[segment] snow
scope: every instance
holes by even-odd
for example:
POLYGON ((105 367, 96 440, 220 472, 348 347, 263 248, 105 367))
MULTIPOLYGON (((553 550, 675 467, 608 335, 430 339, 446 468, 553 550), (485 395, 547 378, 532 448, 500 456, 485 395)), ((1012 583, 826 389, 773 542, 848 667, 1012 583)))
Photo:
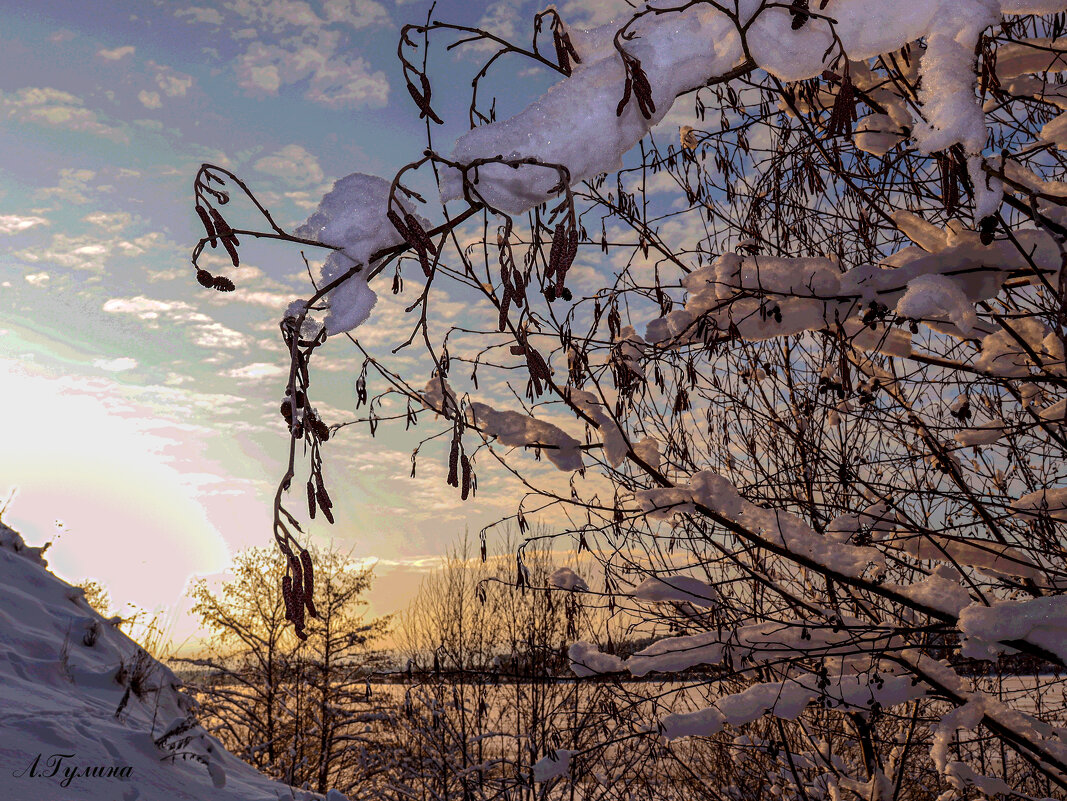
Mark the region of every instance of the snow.
POLYGON ((982 719, 985 712, 984 699, 979 696, 971 696, 967 702, 945 714, 934 728, 930 751, 932 763, 943 773, 950 784, 958 790, 964 790, 969 786, 977 786, 987 797, 993 797, 997 794, 1013 795, 1012 791, 1003 780, 979 774, 964 762, 949 759, 950 749, 956 733, 959 729, 974 731, 982 719))
MULTIPOLYGON (((761 341, 810 330, 836 330, 840 322, 860 347, 890 355, 910 355, 911 336, 903 331, 869 331, 859 318, 872 300, 892 308, 901 316, 920 317, 930 326, 956 336, 983 336, 983 351, 977 362, 980 368, 998 371, 1021 359, 1019 345, 1008 333, 979 322, 973 304, 996 297, 1010 272, 1030 267, 1018 248, 1005 240, 982 246, 978 234, 953 221, 942 230, 907 212, 899 211, 893 214, 894 222, 918 247, 904 248, 879 265, 860 265, 842 273, 836 259, 811 257, 791 258, 726 254, 686 275, 682 283, 689 293, 683 307, 647 324, 645 340, 661 345, 691 342, 695 337, 694 319, 704 314, 720 331, 735 328, 743 339, 761 341), (778 315, 767 313, 776 306, 778 315)), ((1051 276, 1059 271, 1060 257, 1055 241, 1043 231, 1021 230, 1015 233, 1024 251, 1032 254, 1035 265, 1051 276)), ((1037 349, 1062 366, 1062 350, 1042 328, 1037 349)), ((1040 326, 1035 320, 1019 320, 1019 325, 1040 326)))
POLYGON ((825 536, 829 539, 846 544, 862 527, 866 527, 875 538, 881 539, 883 535, 891 533, 894 529, 897 521, 896 514, 889 510, 887 505, 883 500, 870 505, 857 513, 845 513, 834 518, 826 525, 825 536))
MULTIPOLYGON (((471 197, 509 214, 521 213, 549 199, 561 175, 547 164, 564 166, 572 184, 619 168, 622 157, 669 111, 676 97, 740 66, 748 55, 758 67, 786 82, 809 79, 832 67, 840 47, 854 64, 922 39, 927 43, 919 66, 921 118, 911 120, 899 103, 890 106, 897 126, 910 124, 918 149, 926 155, 960 143, 968 155, 967 166, 976 189, 977 219, 993 213, 999 205, 1003 188, 984 174, 980 155, 987 139, 984 113, 976 97, 975 51, 981 32, 1004 16, 1036 9, 1062 10, 1062 3, 1009 0, 831 0, 819 11, 831 20, 813 17, 795 31, 786 4, 768 8, 757 0, 737 2, 738 25, 710 4, 681 5, 654 1, 629 27, 624 50, 640 64, 650 87, 653 108, 645 119, 634 96, 620 110, 627 74, 623 60, 612 44, 617 22, 586 32, 570 32, 582 62, 577 69, 516 115, 472 130, 458 139, 450 157, 463 166, 482 159, 535 160, 533 165, 481 164, 464 178, 460 170, 447 168, 443 171, 442 201, 471 197), (745 29, 744 45, 737 26, 745 29), (670 7, 670 13, 653 13, 670 7)), ((860 143, 881 152, 890 134, 866 133, 883 128, 880 120, 865 123, 860 143)), ((1048 67, 1051 58, 1025 63, 1016 56, 1016 69, 1048 67)))
POLYGON ((627 369, 639 376, 644 376, 644 371, 640 363, 641 357, 646 348, 647 344, 641 335, 637 333, 633 326, 627 325, 622 327, 615 342, 615 352, 618 358, 627 369))
POLYGON ((981 354, 974 364, 979 369, 1005 378, 1026 376, 1037 366, 1036 357, 1044 368, 1063 374, 1063 356, 1062 345, 1051 331, 1038 319, 1024 318, 1012 321, 1010 332, 1002 329, 983 337, 981 343, 981 354), (1019 340, 1026 342, 1025 348, 1019 340))
POLYGON ((1067 418, 1067 399, 1058 402, 1040 410, 1038 414, 1041 419, 1054 422, 1064 422, 1067 418))
POLYGON ((578 441, 553 424, 538 419, 515 411, 498 410, 484 403, 473 402, 468 405, 468 415, 471 423, 482 430, 485 435, 496 436, 500 444, 518 447, 547 446, 543 452, 546 458, 560 470, 569 471, 581 469, 583 464, 578 441))
POLYGON ((1058 488, 1048 488, 1029 493, 1012 503, 1012 509, 1023 518, 1033 518, 1042 513, 1047 514, 1052 519, 1059 522, 1067 522, 1067 486, 1058 488))
MULTIPOLYGON (((583 465, 579 442, 555 425, 523 413, 509 410, 500 410, 481 402, 472 401, 466 405, 466 418, 470 425, 478 429, 487 437, 496 437, 499 444, 515 447, 543 447, 544 456, 561 471, 572 471, 581 469, 583 465)), ((426 385, 421 396, 426 407, 442 414, 458 408, 456 397, 446 380, 434 377, 426 385)))
POLYGON ((905 585, 890 585, 891 589, 917 603, 953 616, 958 616, 961 610, 970 605, 972 601, 968 592, 961 584, 962 575, 951 566, 943 564, 935 567, 931 574, 921 581, 905 585))
POLYGON ((19 534, 0 522, 0 718, 5 722, 0 732, 0 796, 27 801, 53 801, 57 798, 79 798, 97 801, 179 800, 260 801, 313 797, 267 779, 229 753, 199 726, 187 721, 195 702, 180 691, 176 676, 88 606, 82 592, 49 573, 40 549, 27 547, 19 534), (86 775, 87 769, 104 768, 104 775, 86 775), (173 732, 186 728, 179 739, 173 732), (166 758, 171 753, 188 757, 166 758), (107 776, 107 768, 120 769, 107 776))
POLYGON ((907 283, 907 289, 896 305, 896 313, 901 316, 915 319, 946 318, 952 322, 967 336, 979 322, 973 306, 957 283, 943 275, 933 274, 919 275, 907 283))
POLYGON ((1061 661, 1067 661, 1067 596, 1049 596, 1018 602, 1009 601, 996 603, 992 606, 972 605, 961 611, 959 618, 959 628, 966 638, 962 650, 963 655, 983 659, 993 658, 1005 648, 996 642, 1003 640, 1025 640, 1058 656, 1061 661))
POLYGON ((694 634, 662 639, 641 650, 626 660, 625 666, 634 677, 641 677, 653 672, 671 673, 684 671, 697 665, 716 665, 723 659, 725 646, 719 632, 709 631, 694 634))
POLYGON ((792 681, 756 684, 739 693, 722 697, 713 705, 694 712, 669 714, 659 721, 663 736, 667 741, 694 736, 709 736, 722 730, 726 724, 737 726, 745 725, 768 713, 784 719, 795 719, 819 693, 792 681))
POLYGON ((577 751, 562 749, 557 749, 538 760, 533 766, 533 778, 535 782, 545 782, 567 773, 570 769, 571 758, 577 751))
POLYGON ((854 134, 854 142, 857 148, 872 155, 883 156, 904 139, 904 135, 900 132, 890 116, 883 114, 873 114, 862 118, 857 122, 854 134))
MULTIPOLYGON (((335 335, 353 330, 367 320, 378 298, 368 284, 367 275, 371 256, 379 250, 401 244, 405 240, 386 216, 389 209, 390 183, 382 178, 359 173, 353 173, 337 181, 304 225, 295 230, 296 235, 343 249, 332 253, 325 259, 320 278, 325 283, 332 281, 359 264, 362 269, 328 294, 327 301, 330 311, 325 320, 328 335, 335 335)), ((424 219, 418 218, 424 228, 430 227, 424 219)), ((409 211, 406 206, 401 205, 402 211, 409 211)))
POLYGON ((633 445, 633 450, 636 456, 648 465, 654 470, 659 470, 661 462, 660 443, 657 439, 650 437, 645 437, 633 445))
POLYGON ((718 596, 714 588, 695 577, 683 575, 661 577, 649 576, 631 591, 632 597, 642 600, 657 602, 684 602, 701 607, 710 608, 714 606, 718 596))
POLYGON ((621 671, 625 669, 625 663, 619 657, 601 652, 594 644, 582 641, 572 643, 568 650, 568 655, 571 662, 571 670, 577 676, 581 677, 621 671))
POLYGON ((1002 419, 997 419, 972 428, 959 431, 954 436, 955 441, 962 446, 973 446, 993 444, 1005 436, 1007 425, 1002 419))
POLYGON ((934 533, 919 535, 900 535, 886 542, 892 547, 901 549, 916 559, 941 561, 978 568, 984 571, 1007 575, 1034 578, 1039 577, 1039 571, 1022 552, 1008 545, 981 539, 945 536, 934 533))
POLYGON ((920 70, 922 81, 919 95, 925 120, 917 121, 912 133, 921 152, 928 154, 947 149, 955 144, 962 144, 969 155, 968 168, 975 186, 976 220, 995 212, 1002 196, 1001 191, 989 188, 978 157, 984 147, 987 134, 983 110, 975 98, 975 47, 983 30, 1000 19, 1000 4, 994 0, 942 0, 928 5, 933 12, 926 35, 927 49, 923 56, 920 70))
POLYGON ((570 388, 569 395, 570 401, 578 408, 587 413, 597 424, 603 439, 604 455, 605 459, 611 467, 619 467, 629 450, 627 439, 618 425, 598 398, 590 392, 570 388))
POLYGON ((588 591, 589 587, 585 580, 568 567, 560 567, 551 574, 548 578, 549 583, 553 586, 557 588, 569 591, 588 591))
POLYGON ((1067 51, 1062 40, 1053 40, 1049 38, 1039 37, 1018 40, 1002 44, 997 51, 996 69, 998 78, 1002 80, 1023 76, 1029 73, 1060 72, 1067 71, 1067 51))
POLYGON ((652 520, 664 519, 680 513, 694 513, 696 503, 705 507, 797 555, 802 556, 836 572, 855 577, 863 576, 873 567, 873 574, 885 573, 885 556, 876 548, 841 544, 817 533, 799 517, 783 510, 766 509, 744 500, 729 481, 713 471, 705 470, 691 475, 688 485, 635 491, 634 496, 641 510, 652 520))

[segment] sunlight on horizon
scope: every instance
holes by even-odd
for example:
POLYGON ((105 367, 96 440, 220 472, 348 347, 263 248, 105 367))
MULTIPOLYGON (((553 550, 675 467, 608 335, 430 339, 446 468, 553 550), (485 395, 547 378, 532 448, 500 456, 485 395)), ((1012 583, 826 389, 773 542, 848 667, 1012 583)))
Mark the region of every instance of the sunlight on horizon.
MULTIPOLYGON (((11 362, 0 361, 0 414, 9 422, 4 437, 4 458, 0 473, 0 494, 5 497, 17 488, 4 520, 21 531, 34 545, 55 538, 54 547, 47 554, 51 567, 73 582, 92 578, 106 585, 116 609, 129 602, 148 610, 174 606, 192 575, 219 572, 228 564, 230 548, 195 499, 188 480, 159 456, 170 440, 137 429, 136 419, 117 416, 100 398, 85 394, 57 394, 65 386, 57 379, 34 374, 11 362)), ((121 398, 109 398, 117 409, 125 407, 121 398)))

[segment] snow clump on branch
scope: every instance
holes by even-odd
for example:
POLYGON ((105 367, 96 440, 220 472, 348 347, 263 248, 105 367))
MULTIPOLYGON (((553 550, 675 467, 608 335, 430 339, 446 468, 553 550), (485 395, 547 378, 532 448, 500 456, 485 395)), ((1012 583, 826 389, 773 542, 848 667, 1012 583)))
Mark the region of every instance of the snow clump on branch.
MULTIPOLYGON (((1060 11, 1064 5, 1057 0, 902 0, 831 0, 797 30, 787 4, 768 6, 760 0, 740 0, 736 21, 710 4, 684 5, 658 0, 637 15, 620 42, 628 55, 639 62, 651 89, 652 111, 647 119, 634 101, 620 106, 628 74, 623 59, 614 46, 617 23, 570 35, 581 61, 574 72, 517 115, 473 130, 458 139, 451 158, 464 166, 485 159, 533 159, 542 164, 566 167, 572 184, 621 167, 621 159, 669 110, 678 96, 747 66, 746 53, 753 65, 786 82, 818 77, 842 55, 859 62, 895 50, 921 38, 928 44, 920 66, 922 118, 914 120, 912 135, 924 155, 962 144, 976 195, 978 219, 996 212, 1003 192, 1000 183, 986 179, 981 157, 986 137, 984 113, 976 98, 975 49, 982 31, 1005 15, 1060 11)), ((555 170, 528 165, 517 168, 487 162, 467 176, 468 188, 496 209, 517 215, 549 199, 560 179, 555 170)), ((451 168, 443 173, 442 201, 465 197, 463 174, 451 168)))
MULTIPOLYGON (((359 265, 360 271, 352 275, 326 296, 330 311, 325 320, 327 334, 334 335, 353 330, 367 320, 377 300, 377 294, 367 285, 372 255, 381 250, 402 244, 404 239, 387 217, 391 184, 382 178, 359 173, 353 173, 337 181, 304 225, 296 229, 297 236, 308 238, 339 249, 329 254, 322 267, 321 278, 323 283, 332 282, 359 265)), ((418 218, 424 228, 429 227, 425 220, 418 218)))

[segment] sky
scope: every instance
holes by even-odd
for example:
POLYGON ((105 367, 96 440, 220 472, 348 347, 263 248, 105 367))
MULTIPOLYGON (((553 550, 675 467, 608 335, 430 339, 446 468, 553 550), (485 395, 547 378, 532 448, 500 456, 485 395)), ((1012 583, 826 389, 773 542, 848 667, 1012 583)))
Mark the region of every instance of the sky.
MULTIPOLYGON (((116 606, 179 610, 191 576, 220 576, 233 552, 270 542, 271 499, 283 469, 288 441, 278 410, 288 364, 276 327, 289 301, 310 294, 306 269, 297 249, 244 243, 240 270, 225 269, 239 289, 225 296, 198 286, 188 254, 202 232, 192 206, 192 180, 203 161, 225 166, 244 178, 284 228, 301 224, 335 180, 354 171, 390 176, 425 148, 423 124, 406 91, 395 49, 402 24, 426 20, 429 2, 380 0, 226 0, 222 2, 0 2, 0 413, 7 424, 0 442, 0 504, 10 497, 3 519, 36 545, 51 539, 50 564, 64 579, 101 581, 116 606)), ((409 478, 412 440, 391 431, 349 427, 328 445, 326 474, 337 506, 337 526, 311 524, 309 536, 378 563, 371 612, 392 612, 410 599, 420 577, 457 538, 514 509, 514 497, 485 486, 478 505, 463 504, 432 467, 409 478)), ((347 340, 330 341, 313 376, 321 413, 329 424, 355 416, 353 385, 362 357, 347 340)), ((436 107, 453 110, 439 140, 446 146, 465 129, 470 80, 485 52, 447 53, 438 48, 431 63, 436 107)), ((442 0, 435 17, 528 40, 539 3, 514 0, 488 3, 442 0)), ((546 77, 516 63, 497 78, 501 113, 519 109, 547 87, 546 77)), ((565 18, 580 26, 602 23, 627 6, 625 0, 573 0, 558 5, 565 18)), ((380 347, 403 321, 399 302, 386 300, 359 332, 361 343, 380 347)), ((458 316, 463 303, 444 294, 438 313, 458 316)), ((225 264, 211 253, 203 266, 225 264)))

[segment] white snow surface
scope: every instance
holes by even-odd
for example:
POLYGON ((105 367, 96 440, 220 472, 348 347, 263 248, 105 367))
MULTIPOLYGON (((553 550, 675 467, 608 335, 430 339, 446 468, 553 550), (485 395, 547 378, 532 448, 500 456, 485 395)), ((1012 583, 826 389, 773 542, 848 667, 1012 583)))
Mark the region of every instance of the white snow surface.
MULTIPOLYGON (((689 293, 684 306, 648 323, 644 339, 657 344, 681 344, 695 339, 695 319, 706 314, 719 330, 728 330, 732 324, 746 341, 761 341, 810 330, 835 329, 840 320, 861 348, 906 357, 911 351, 910 335, 896 331, 864 331, 858 317, 869 300, 895 307, 899 315, 921 317, 932 327, 955 336, 983 335, 982 353, 975 366, 1002 375, 1022 375, 1029 369, 1019 364, 1021 347, 1009 333, 980 325, 973 304, 997 296, 1010 271, 1028 268, 1028 262, 1010 242, 1000 241, 982 246, 978 233, 964 229, 956 220, 942 230, 903 210, 893 213, 894 224, 916 244, 896 252, 880 265, 864 264, 843 272, 835 258, 750 256, 728 253, 688 274, 682 282, 689 293), (780 320, 759 310, 774 304, 780 309, 780 320)), ((1018 237, 1039 268, 1051 275, 1059 271, 1060 257, 1054 240, 1043 231, 1021 230, 1018 237)), ((1043 356, 1043 363, 1062 366, 1064 356, 1044 331, 1021 331, 1028 325, 1041 327, 1041 323, 1022 319, 1016 326, 1043 356)))
POLYGON ((1024 553, 1011 546, 987 540, 970 538, 957 538, 931 533, 931 534, 899 536, 890 539, 886 544, 904 551, 916 559, 939 561, 974 567, 987 572, 1037 579, 1041 572, 1029 560, 1024 553))
POLYGON ((993 444, 1005 436, 1007 425, 1003 419, 996 419, 977 426, 957 432, 954 436, 955 441, 962 446, 973 446, 993 444))
MULTIPOLYGON (((744 56, 739 30, 729 18, 709 4, 696 4, 682 10, 656 14, 655 10, 680 7, 671 0, 655 0, 628 30, 634 37, 624 42, 628 54, 639 60, 650 85, 655 108, 650 119, 643 118, 633 97, 617 116, 625 80, 624 62, 612 43, 619 21, 586 32, 572 31, 572 39, 581 58, 580 66, 517 115, 473 130, 458 139, 451 159, 465 165, 479 159, 537 159, 539 166, 513 167, 488 163, 469 173, 467 190, 502 211, 516 215, 548 199, 560 175, 541 164, 566 166, 571 184, 620 167, 622 156, 668 113, 676 97, 743 64, 744 56)), ((786 4, 761 10, 762 0, 737 0, 738 23, 746 28, 746 49, 758 67, 786 82, 818 77, 838 55, 834 35, 848 58, 859 62, 894 50, 923 37, 927 45, 920 65, 922 118, 914 120, 913 135, 922 153, 930 153, 958 143, 969 153, 968 166, 976 187, 979 218, 993 212, 1001 199, 1001 186, 987 182, 979 158, 987 136, 983 111, 977 100, 974 50, 982 31, 1005 15, 1063 10, 1064 2, 1047 0, 830 0, 819 13, 837 22, 813 18, 796 31, 786 4)), ((461 172, 450 168, 443 173, 442 201, 449 201, 465 196, 461 172)))
POLYGON ((934 274, 919 275, 908 282, 906 291, 896 304, 896 311, 898 315, 915 319, 946 318, 953 323, 966 335, 970 334, 978 322, 974 307, 957 283, 944 275, 934 274))
POLYGON ((635 491, 634 496, 641 510, 651 520, 665 519, 680 513, 694 513, 698 504, 734 522, 774 544, 834 571, 859 578, 870 570, 876 575, 885 572, 885 557, 877 548, 844 544, 817 533, 799 517, 786 511, 765 508, 751 503, 740 496, 736 488, 725 478, 711 470, 703 470, 691 475, 688 485, 635 491))
POLYGON ((741 692, 721 698, 713 705, 693 712, 670 714, 659 720, 664 738, 670 740, 693 736, 709 736, 722 730, 725 725, 740 726, 749 723, 769 712, 782 719, 795 719, 811 701, 817 697, 817 692, 794 682, 787 681, 756 684, 741 692))
POLYGON ((0 522, 0 798, 22 801, 55 801, 59 799, 89 799, 93 801, 269 801, 321 798, 271 781, 226 751, 217 741, 196 724, 180 736, 192 738, 182 750, 196 757, 161 761, 167 753, 154 742, 186 719, 193 706, 192 699, 180 692, 178 680, 170 670, 142 652, 138 645, 89 607, 82 592, 49 572, 39 549, 28 547, 19 534, 0 522), (122 711, 116 715, 130 681, 121 674, 139 674, 146 689, 140 697, 132 691, 122 711), (105 768, 104 775, 85 775, 87 768, 105 768), (107 775, 106 768, 131 768, 107 775))

